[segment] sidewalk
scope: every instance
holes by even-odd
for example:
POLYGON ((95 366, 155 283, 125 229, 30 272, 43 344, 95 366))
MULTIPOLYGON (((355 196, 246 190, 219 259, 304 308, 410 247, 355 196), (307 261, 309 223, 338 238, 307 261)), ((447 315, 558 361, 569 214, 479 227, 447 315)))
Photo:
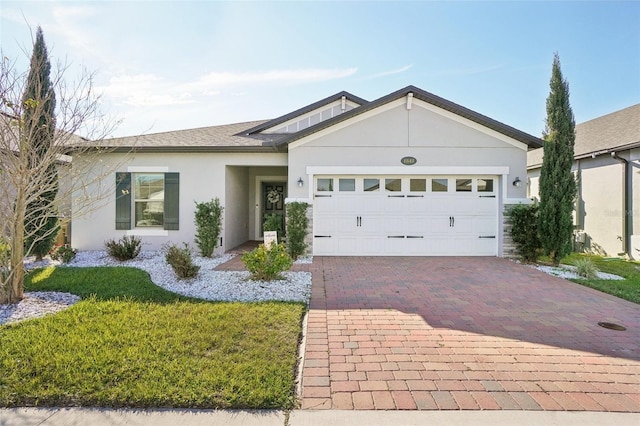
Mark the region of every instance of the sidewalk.
POLYGON ((287 413, 280 411, 259 411, 175 410, 120 410, 77 408, 49 409, 28 408, 0 409, 0 426, 79 426, 83 425, 100 426, 141 426, 145 425, 162 426, 180 425, 185 426, 223 425, 234 426, 258 426, 363 425, 371 426, 402 425, 489 425, 493 426, 512 425, 581 426, 594 425, 637 426, 640 421, 640 415, 632 413, 524 411, 385 411, 297 410, 287 413))

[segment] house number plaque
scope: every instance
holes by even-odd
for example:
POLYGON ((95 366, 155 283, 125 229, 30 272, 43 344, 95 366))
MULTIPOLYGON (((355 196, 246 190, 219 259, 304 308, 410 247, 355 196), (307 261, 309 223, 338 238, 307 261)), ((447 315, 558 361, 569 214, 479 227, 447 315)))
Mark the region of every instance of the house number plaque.
POLYGON ((417 159, 414 157, 408 156, 401 158, 401 163, 404 165, 413 165, 417 163, 417 159))

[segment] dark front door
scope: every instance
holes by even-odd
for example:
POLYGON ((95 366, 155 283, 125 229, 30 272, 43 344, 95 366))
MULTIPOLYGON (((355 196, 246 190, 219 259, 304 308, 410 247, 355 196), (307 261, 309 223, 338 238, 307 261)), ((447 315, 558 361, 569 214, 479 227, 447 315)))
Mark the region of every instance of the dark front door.
POLYGON ((286 182, 266 183, 266 182, 262 184, 262 215, 261 228, 264 233, 264 224, 267 219, 268 215, 274 214, 279 215, 280 230, 278 233, 279 237, 284 236, 285 226, 284 218, 285 212, 286 182))

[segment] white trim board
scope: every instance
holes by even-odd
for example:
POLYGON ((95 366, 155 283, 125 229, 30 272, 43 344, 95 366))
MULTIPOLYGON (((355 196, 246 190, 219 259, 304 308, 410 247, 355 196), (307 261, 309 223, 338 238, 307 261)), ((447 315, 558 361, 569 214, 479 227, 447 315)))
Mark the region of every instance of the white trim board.
POLYGON ((139 173, 165 173, 169 171, 169 167, 151 166, 129 166, 127 169, 128 172, 139 173))
POLYGON ((372 166, 352 167, 338 166, 307 166, 306 171, 307 175, 313 176, 318 175, 494 175, 508 175, 510 168, 507 166, 495 166, 485 167, 481 166, 461 167, 425 167, 403 166, 378 167, 372 166))

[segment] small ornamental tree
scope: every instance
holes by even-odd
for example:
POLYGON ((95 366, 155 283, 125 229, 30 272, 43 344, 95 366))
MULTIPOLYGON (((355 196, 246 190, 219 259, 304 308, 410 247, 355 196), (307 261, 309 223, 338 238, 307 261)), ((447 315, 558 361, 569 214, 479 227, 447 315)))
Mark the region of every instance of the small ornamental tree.
POLYGON ((23 299, 25 274, 24 261, 25 253, 46 254, 51 246, 46 240, 53 240, 57 233, 56 225, 58 217, 78 217, 92 212, 102 202, 113 195, 113 188, 102 184, 105 178, 112 175, 122 165, 103 161, 105 154, 116 149, 105 140, 118 123, 102 114, 100 98, 93 89, 93 75, 82 68, 71 80, 64 75, 71 70, 68 64, 49 60, 42 31, 39 27, 35 36, 29 69, 21 70, 17 68, 18 60, 0 48, 0 146, 0 241, 9 248, 0 250, 5 258, 0 270, 0 305, 15 303, 23 299))
POLYGON ((222 225, 222 218, 223 208, 218 197, 208 202, 198 203, 196 200, 196 209, 195 216, 196 232, 195 241, 203 257, 211 257, 218 244, 221 233, 222 225))
POLYGON ((574 161, 575 123, 573 114, 569 101, 569 87, 561 72, 559 56, 556 52, 554 58, 550 83, 550 93, 546 101, 547 117, 544 135, 543 160, 539 182, 540 189, 539 231, 543 249, 554 264, 558 264, 563 257, 570 253, 573 231, 573 219, 572 215, 577 191, 576 181, 571 169, 574 161))
POLYGON ((306 247, 305 239, 308 231, 308 223, 307 212, 308 204, 301 202, 293 202, 286 205, 287 220, 286 224, 287 236, 287 248, 290 255, 294 260, 305 253, 306 247))
MULTIPOLYGON (((51 66, 42 30, 38 26, 26 87, 22 99, 23 107, 22 124, 28 129, 32 129, 30 133, 24 136, 28 139, 23 142, 23 147, 29 150, 28 160, 30 169, 35 169, 42 163, 54 141, 56 122, 54 112, 56 104, 55 93, 50 78, 51 66)), ((58 220, 54 203, 58 189, 58 177, 55 163, 49 163, 43 173, 44 189, 39 196, 26 205, 25 220, 25 251, 36 256, 36 260, 41 260, 52 248, 58 231, 58 220)))

